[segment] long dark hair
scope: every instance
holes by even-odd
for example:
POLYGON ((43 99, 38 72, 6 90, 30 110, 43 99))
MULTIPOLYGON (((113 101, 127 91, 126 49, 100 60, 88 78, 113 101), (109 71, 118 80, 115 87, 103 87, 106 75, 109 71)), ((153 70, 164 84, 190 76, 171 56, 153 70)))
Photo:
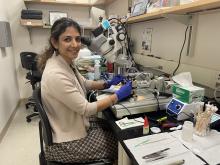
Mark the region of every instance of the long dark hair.
POLYGON ((81 29, 78 23, 69 18, 61 18, 57 20, 56 20, 53 25, 51 29, 51 32, 49 40, 49 48, 46 49, 42 54, 37 57, 38 60, 37 61, 38 68, 42 73, 44 69, 47 61, 50 57, 51 58, 55 51, 57 54, 57 49, 53 47, 53 46, 51 42, 52 37, 55 41, 58 41, 60 35, 65 32, 66 28, 69 27, 74 27, 79 33, 81 36, 81 29))

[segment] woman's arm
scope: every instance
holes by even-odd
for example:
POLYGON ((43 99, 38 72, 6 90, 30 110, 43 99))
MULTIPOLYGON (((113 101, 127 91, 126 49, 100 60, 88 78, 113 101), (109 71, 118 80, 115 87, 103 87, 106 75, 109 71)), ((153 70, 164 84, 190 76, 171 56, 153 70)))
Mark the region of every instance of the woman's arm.
POLYGON ((87 80, 81 76, 83 80, 85 83, 86 88, 90 90, 100 90, 109 88, 111 85, 115 85, 119 84, 119 83, 124 81, 125 78, 123 76, 119 75, 115 76, 114 75, 113 79, 106 81, 102 80, 98 81, 87 80))
POLYGON ((115 104, 118 100, 118 98, 116 94, 111 94, 113 95, 110 95, 105 98, 101 100, 97 101, 97 111, 99 112, 115 104))
POLYGON ((105 85, 106 82, 102 80, 98 81, 92 81, 91 89, 94 90, 102 90, 106 88, 105 85))

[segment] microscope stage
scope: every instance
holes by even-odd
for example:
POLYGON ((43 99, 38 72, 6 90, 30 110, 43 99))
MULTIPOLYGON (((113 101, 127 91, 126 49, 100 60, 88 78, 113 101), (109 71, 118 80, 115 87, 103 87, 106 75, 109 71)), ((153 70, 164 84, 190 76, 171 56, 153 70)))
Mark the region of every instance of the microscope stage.
MULTIPOLYGON (((138 101, 134 101, 133 103, 126 102, 126 101, 121 103, 125 106, 123 106, 119 104, 112 106, 112 108, 111 108, 114 114, 117 118, 123 118, 121 117, 126 116, 136 114, 155 111, 158 109, 158 104, 155 98, 150 100, 138 101)), ((165 110, 167 105, 169 102, 171 98, 160 98, 159 101, 160 110, 165 110)))
POLYGON ((160 97, 159 96, 158 101, 152 93, 152 92, 147 89, 138 89, 137 92, 137 97, 135 98, 133 97, 114 105, 111 108, 114 114, 117 118, 122 118, 123 116, 127 116, 129 115, 142 113, 156 111, 158 110, 158 103, 160 107, 160 110, 165 110, 167 105, 172 98, 173 97, 166 98, 168 97, 160 97))

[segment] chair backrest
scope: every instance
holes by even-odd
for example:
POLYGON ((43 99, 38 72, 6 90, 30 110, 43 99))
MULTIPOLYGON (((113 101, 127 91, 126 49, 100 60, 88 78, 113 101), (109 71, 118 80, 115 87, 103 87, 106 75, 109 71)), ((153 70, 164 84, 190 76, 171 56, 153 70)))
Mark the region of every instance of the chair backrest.
POLYGON ((50 146, 51 145, 53 144, 52 135, 52 130, 46 113, 43 106, 41 98, 41 88, 39 87, 34 90, 34 94, 33 94, 36 104, 37 111, 39 112, 40 120, 42 126, 42 130, 39 131, 42 131, 42 137, 45 144, 50 146))
POLYGON ((34 91, 36 84, 37 83, 41 81, 41 79, 42 74, 37 68, 37 63, 36 58, 37 54, 33 52, 21 52, 20 55, 22 67, 28 70, 29 70, 29 71, 26 76, 26 79, 30 80, 31 86, 32 84, 32 88, 34 91))
POLYGON ((36 59, 37 54, 33 52, 21 52, 20 55, 22 67, 28 70, 32 70, 33 71, 37 70, 36 59))

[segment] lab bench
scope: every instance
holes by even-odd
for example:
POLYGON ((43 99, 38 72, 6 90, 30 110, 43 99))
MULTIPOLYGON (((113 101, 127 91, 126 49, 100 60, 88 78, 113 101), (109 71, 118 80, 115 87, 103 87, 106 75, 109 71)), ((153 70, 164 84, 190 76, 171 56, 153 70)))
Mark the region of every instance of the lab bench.
MULTIPOLYGON (((103 116, 107 121, 109 125, 109 126, 115 135, 119 142, 119 158, 120 165, 124 164, 125 165, 129 163, 129 159, 132 161, 132 164, 137 165, 139 164, 137 162, 129 150, 126 146, 124 142, 124 140, 135 138, 143 136, 147 136, 145 135, 143 135, 143 126, 139 126, 126 129, 122 130, 119 128, 115 121, 119 120, 115 117, 115 116, 110 108, 107 109, 103 111, 103 116), (125 158, 127 155, 129 158, 125 158)), ((159 119, 167 115, 165 110, 160 110, 162 111, 144 113, 140 114, 136 114, 131 116, 127 116, 128 118, 132 118, 141 117, 147 116, 150 124, 150 128, 152 126, 158 126, 160 127, 162 132, 166 132, 170 129, 162 128, 157 121, 157 119, 159 119)), ((168 116, 167 120, 173 123, 180 124, 182 124, 182 121, 178 122, 170 117, 168 116)), ((151 133, 147 134, 150 135, 151 133)))
MULTIPOLYGON (((119 127, 116 123, 117 119, 114 114, 110 108, 107 109, 103 111, 103 116, 107 121, 110 127, 118 140, 119 144, 118 149, 119 154, 118 157, 118 164, 123 165, 128 165, 132 164, 134 165, 138 165, 137 161, 131 152, 126 145, 124 141, 125 140, 141 137, 151 135, 151 131, 148 135, 143 135, 143 126, 140 126, 129 128, 122 130, 119 127)), ((161 133, 166 132, 172 132, 167 128, 163 128, 161 122, 160 124, 157 120, 162 118, 166 116, 167 118, 168 123, 172 123, 178 125, 183 124, 183 121, 178 121, 171 117, 167 115, 165 110, 160 110, 162 111, 157 111, 139 114, 137 114, 130 116, 125 116, 129 118, 134 118, 147 116, 150 124, 150 127, 155 126, 160 128, 161 129, 161 133)), ((215 123, 215 129, 219 131, 220 123, 220 121, 219 121, 215 123)), ((199 157, 202 161, 204 160, 199 157)))

